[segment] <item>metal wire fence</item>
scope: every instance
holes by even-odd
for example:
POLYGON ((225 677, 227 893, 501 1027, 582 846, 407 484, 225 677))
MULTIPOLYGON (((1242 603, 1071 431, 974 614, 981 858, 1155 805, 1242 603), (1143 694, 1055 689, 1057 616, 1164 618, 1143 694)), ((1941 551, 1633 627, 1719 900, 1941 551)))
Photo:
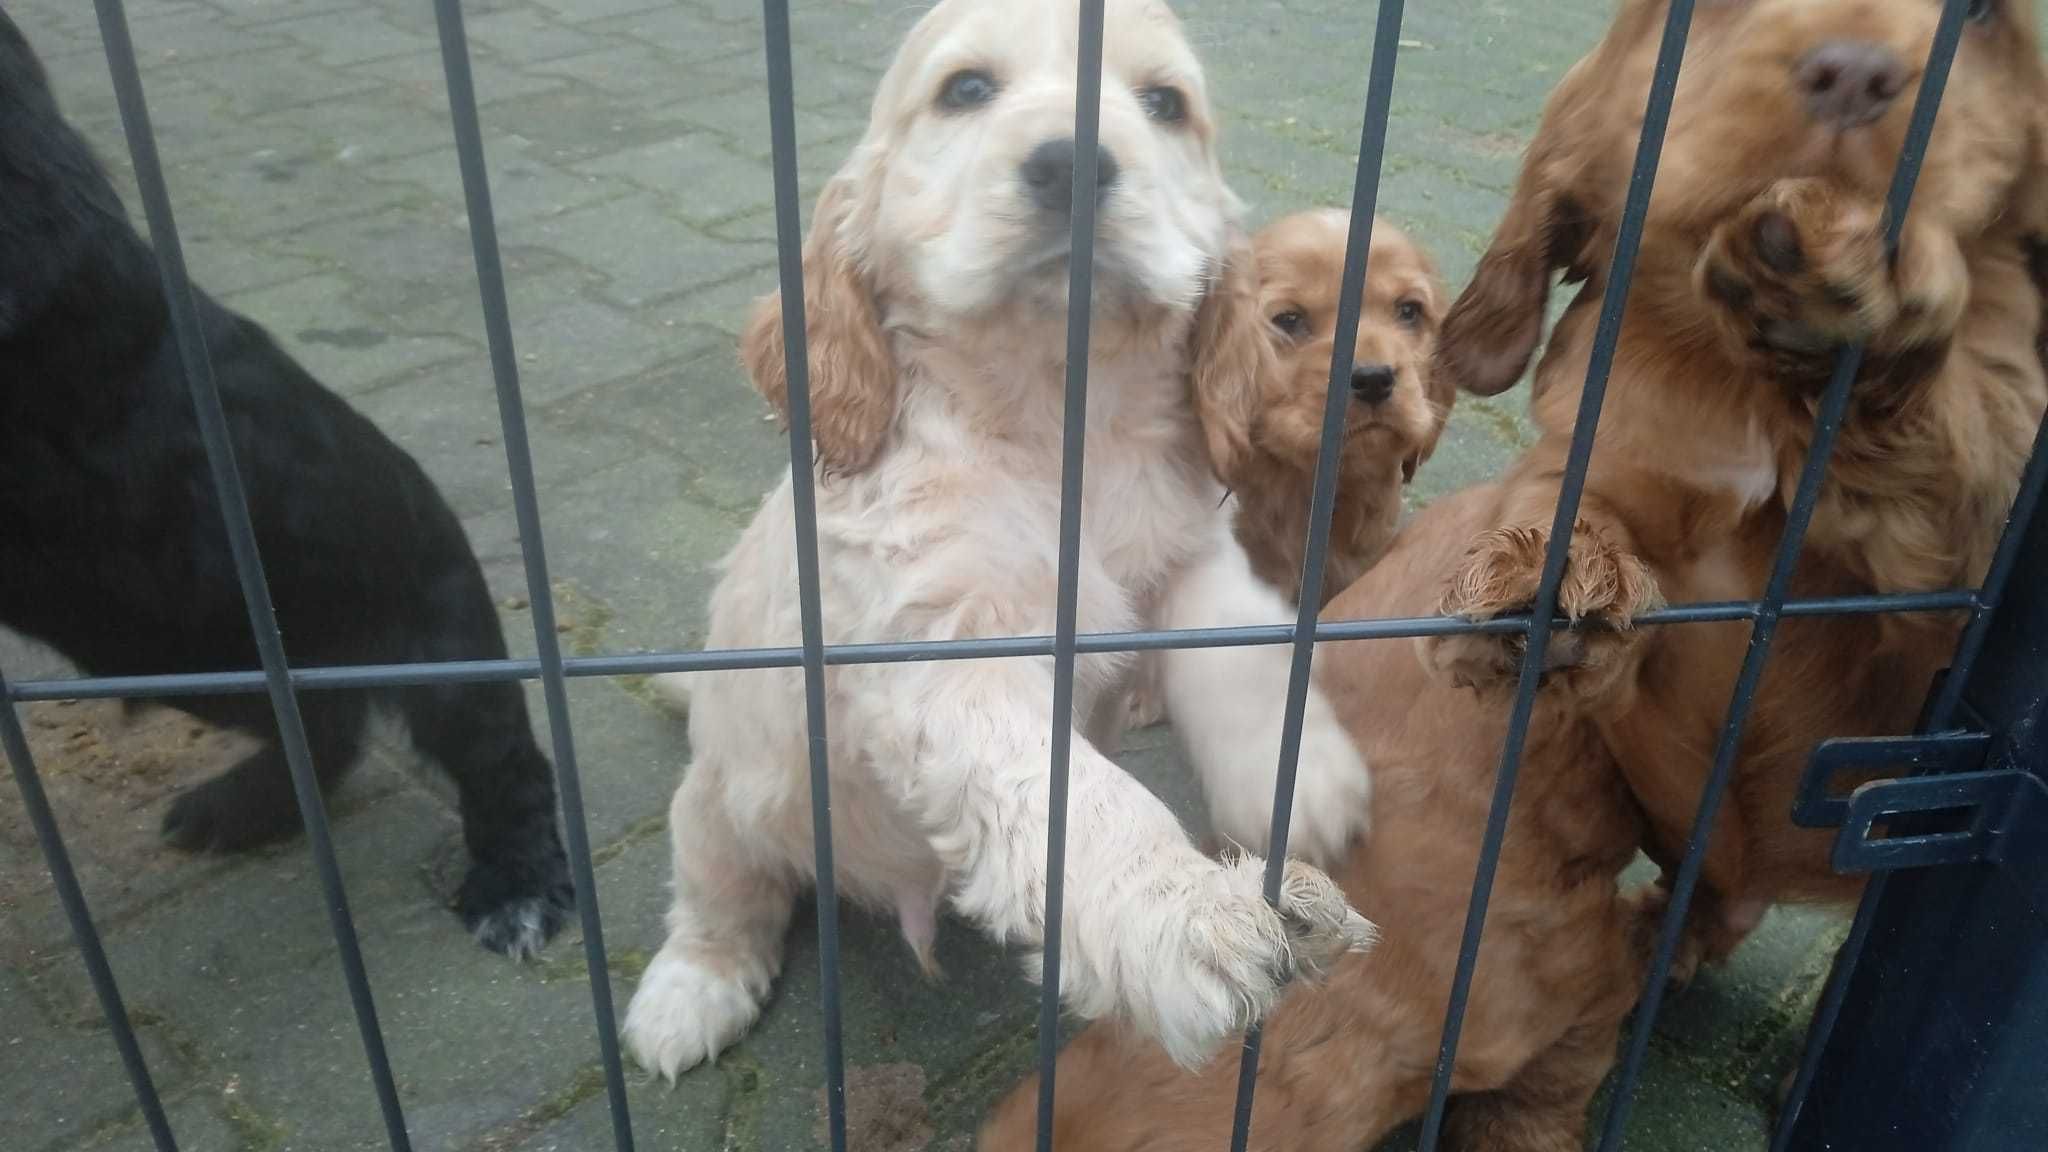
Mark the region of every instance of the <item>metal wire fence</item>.
MULTIPOLYGON (((1302 609, 1293 625, 1077 635, 1076 583, 1085 420, 1066 420, 1055 635, 926 642, 827 645, 822 640, 788 1, 763 0, 802 620, 801 647, 564 657, 560 646, 461 1, 433 0, 537 644, 536 658, 295 670, 287 664, 193 297, 121 0, 95 0, 106 55, 180 353, 258 647, 260 671, 9 682, 0 674, 0 739, 150 1135, 163 1152, 177 1147, 30 753, 17 706, 30 701, 267 692, 276 714, 388 1141, 399 1152, 411 1144, 299 717, 298 692, 456 682, 538 680, 543 687, 587 961, 594 1023, 617 1150, 634 1147, 567 695, 567 678, 772 667, 802 667, 809 725, 829 1141, 836 1152, 847 1147, 837 914, 829 815, 824 669, 844 664, 1052 656, 1055 718, 1070 719, 1075 656, 1100 652, 1291 644, 1292 654, 1265 893, 1276 898, 1315 642, 1475 633, 1520 633, 1527 642, 1476 872, 1420 1147, 1432 1152, 1438 1143, 1487 908, 1548 644, 1567 556, 1694 8, 1692 0, 1670 2, 1537 596, 1529 615, 1478 622, 1444 617, 1331 621, 1316 620, 1335 493, 1337 460, 1403 19, 1403 0, 1379 3, 1301 595, 1302 609)), ((2020 533, 2048 484, 2048 447, 2038 443, 1985 584, 1980 589, 1790 600, 1787 592, 1863 353, 1843 348, 1817 415, 1814 436, 1763 595, 1752 601, 1674 605, 1638 617, 1639 627, 1749 621, 1750 639, 1666 913, 1599 1147, 1622 1148, 1633 1098, 1704 855, 1778 625, 1788 617, 1967 611, 1971 622, 1924 727, 1947 723, 2013 571, 2020 533)), ((1065 412, 1085 410, 1104 1, 1082 0, 1065 412)), ((1040 1148, 1050 1148, 1060 1019, 1058 995, 1069 723, 1054 724, 1040 1065, 1040 1148)), ((1964 22, 1969 0, 1946 0, 1888 202, 1890 243, 1896 245, 1964 22)), ((1882 876, 1873 879, 1823 1001, 1774 1149, 1783 1149, 1865 938, 1882 876)), ((1231 1147, 1240 1152, 1249 1139, 1260 1042, 1256 1029, 1246 1038, 1231 1147)))

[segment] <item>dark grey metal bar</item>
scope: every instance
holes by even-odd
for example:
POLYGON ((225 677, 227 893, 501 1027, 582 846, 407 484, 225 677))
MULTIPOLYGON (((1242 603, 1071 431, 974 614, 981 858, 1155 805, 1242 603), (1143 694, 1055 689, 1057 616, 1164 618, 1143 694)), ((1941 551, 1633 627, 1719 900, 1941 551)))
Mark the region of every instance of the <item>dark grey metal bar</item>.
MULTIPOLYGON (((1712 767, 1669 898, 1653 963, 1634 1020, 1626 1055, 1617 1078, 1599 1147, 1600 1152, 1620 1152, 1638 1080, 1683 932, 1687 913, 1704 864, 1708 840, 1740 753, 1740 740, 1765 668, 1806 533, 1826 477, 1831 451, 1865 355, 1862 345, 1843 348, 1817 414, 1814 435, 1732 695, 1712 767)), ((1895 254, 1964 23, 1966 0, 1945 0, 1886 203, 1885 249, 1895 254)))
POLYGON ((1040 1152, 1052 1149, 1056 1062, 1059 1048, 1061 949, 1076 630, 1092 304, 1098 170, 1104 0, 1084 0, 1079 6, 1077 69, 1065 387, 1063 402, 1061 514, 1053 659, 1054 671, 1041 1001, 1038 1038, 1040 1072, 1036 1145, 1040 1152))
POLYGON ((847 1152, 845 1081, 842 1035, 838 907, 831 824, 824 648, 811 438, 811 413, 788 0, 763 0, 779 269, 788 395, 789 452, 791 463, 810 764, 817 908, 829 1134, 832 1152, 847 1152))
MULTIPOLYGON (((1372 53, 1339 300, 1339 305, 1311 504, 1309 530, 1301 579, 1264 880, 1264 896, 1277 905, 1282 883, 1323 582, 1357 335, 1370 259, 1370 245, 1386 141, 1404 5, 1403 0, 1380 0, 1372 53)), ((1245 1152, 1249 1140, 1262 1042, 1262 1026, 1253 1025, 1243 1041, 1231 1140, 1231 1152, 1245 1152)))
MULTIPOLYGON (((1957 652, 1920 726, 1923 732, 1939 732, 1950 726, 2014 571, 2026 531, 2048 487, 2048 419, 2037 432, 2031 456, 1971 618, 1959 640, 1957 652)), ((1805 1040, 1801 1059, 1770 1146, 1772 1152, 1787 1152, 1870 933, 1890 873, 1881 871, 1871 874, 1848 933, 1838 952, 1805 1040)))
MULTIPOLYGON (((40 779, 15 704, 0 704, 0 750, 4 750, 72 932, 147 1127, 158 1152, 176 1152, 177 1145, 136 1036, 114 976, 40 779)), ((7 679, 0 671, 0 701, 6 697, 7 679)))
POLYGON ((391 1147, 397 1152, 410 1152, 410 1144, 312 762, 242 483, 198 315, 152 129, 122 0, 94 0, 125 133, 156 256, 167 307, 226 530, 312 854, 321 883, 343 971, 391 1147))
POLYGON ((503 271, 460 0, 434 0, 454 133, 521 547, 570 865, 582 930, 588 979, 617 1152, 631 1152, 634 1146, 595 879, 537 495, 503 271))
POLYGON ((1525 654, 1474 883, 1442 1042, 1419 1146, 1421 1152, 1436 1152, 1485 918, 1538 685, 1544 667, 1551 629, 1538 623, 1552 618, 1615 352, 1693 13, 1693 0, 1672 0, 1665 22, 1595 338, 1527 640, 1525 654))
MULTIPOLYGON (((11 698, 18 702, 76 699, 149 698, 261 692, 267 687, 261 671, 118 677, 88 677, 27 681, 11 685, 11 698)), ((291 669, 294 689, 315 690, 540 679, 540 663, 535 658, 291 669)), ((564 658, 563 671, 570 678, 802 666, 801 647, 618 654, 564 658)), ((957 640, 826 645, 826 666, 961 660, 1053 654, 1052 636, 1024 636, 957 640)), ((1078 634, 1075 642, 1079 654, 1292 644, 1297 634, 1291 624, 1218 628, 1078 634)), ((1445 617, 1411 617, 1317 622, 1313 634, 1317 642, 1400 639, 1457 634, 1525 632, 1529 616, 1509 615, 1478 622, 1445 617)), ((1967 611, 1978 606, 1974 592, 1941 592, 1826 597, 1786 602, 1782 616, 1795 617, 1967 611)), ((1756 602, 1706 602, 1662 608, 1635 618, 1639 627, 1755 620, 1756 602)), ((1571 621, 1553 618, 1551 630, 1572 630, 1571 621)))

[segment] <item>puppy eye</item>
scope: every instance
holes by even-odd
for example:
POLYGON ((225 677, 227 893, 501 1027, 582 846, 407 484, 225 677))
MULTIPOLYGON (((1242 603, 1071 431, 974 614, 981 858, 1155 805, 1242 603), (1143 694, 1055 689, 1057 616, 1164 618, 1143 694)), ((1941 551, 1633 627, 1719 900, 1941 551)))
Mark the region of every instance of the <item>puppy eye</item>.
POLYGON ((1397 321, 1406 326, 1415 326, 1420 324, 1425 316, 1424 306, 1420 301, 1412 299, 1402 299, 1395 306, 1394 313, 1397 321))
POLYGON ((1281 333, 1291 338, 1298 338, 1306 333, 1308 325, 1307 318, 1303 312, 1291 309, 1276 314, 1270 318, 1271 325, 1281 333))
POLYGON ((947 111, 962 111, 986 105, 994 100, 998 92, 998 86, 993 76, 984 70, 971 69, 953 73, 942 85, 937 102, 940 108, 947 111))
POLYGON ((1984 23, 1989 21, 1995 13, 1997 6, 1996 0, 1970 0, 1966 12, 1966 18, 1970 21, 1976 23, 1984 23))
POLYGON ((1169 86, 1156 86, 1141 90, 1138 94, 1139 101, 1149 117, 1162 123, 1179 124, 1186 120, 1187 112, 1186 96, 1179 89, 1169 86))

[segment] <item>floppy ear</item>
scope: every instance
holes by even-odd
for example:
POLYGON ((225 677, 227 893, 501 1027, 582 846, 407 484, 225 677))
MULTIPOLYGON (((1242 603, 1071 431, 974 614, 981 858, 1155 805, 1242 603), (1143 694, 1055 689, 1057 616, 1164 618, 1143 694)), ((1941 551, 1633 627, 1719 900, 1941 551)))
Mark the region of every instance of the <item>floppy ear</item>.
MULTIPOLYGON (((836 177, 822 193, 803 259, 806 328, 813 440, 819 466, 825 475, 858 473, 873 462, 895 416, 897 374, 867 281, 847 247, 846 221, 854 206, 855 188, 850 180, 836 177)), ((741 356, 752 383, 786 423, 790 413, 781 292, 760 298, 741 337, 741 356)))
MULTIPOLYGON (((1411 482, 1418 468, 1433 455, 1456 401, 1457 388, 1449 373, 1437 362, 1441 352, 1434 352, 1421 366, 1423 395, 1428 404, 1432 421, 1428 433, 1402 463, 1403 482, 1411 482)), ((1433 258, 1425 251, 1417 249, 1427 277, 1429 298, 1428 314, 1437 331, 1431 336, 1436 350, 1441 350, 1443 324, 1435 319, 1442 315, 1443 301, 1449 294, 1433 258)))
POLYGON ((1490 397, 1506 390, 1521 378, 1542 336, 1552 272, 1575 261, 1584 226, 1573 205, 1544 185, 1545 166, 1534 152, 1522 172, 1505 215, 1470 281, 1450 310, 1440 333, 1435 374, 1444 389, 1490 397))
POLYGON ((1249 238, 1233 229, 1227 258, 1196 313, 1191 374, 1193 397, 1215 473, 1225 485, 1234 485, 1252 456, 1251 435, 1263 383, 1277 373, 1277 357, 1265 328, 1255 257, 1249 238))

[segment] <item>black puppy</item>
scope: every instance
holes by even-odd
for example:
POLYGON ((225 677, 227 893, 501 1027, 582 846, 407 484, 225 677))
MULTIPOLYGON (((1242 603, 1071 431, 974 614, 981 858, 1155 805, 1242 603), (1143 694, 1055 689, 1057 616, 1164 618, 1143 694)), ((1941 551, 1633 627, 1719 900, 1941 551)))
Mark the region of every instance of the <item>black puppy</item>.
MULTIPOLYGON (((61 118, 40 63, 13 22, 0 11, 0 622, 47 643, 95 676, 255 669, 259 663, 153 258, 86 142, 61 118)), ((288 654, 295 666, 503 658, 507 649, 480 568, 456 516, 413 459, 295 363, 262 329, 199 292, 196 298, 288 654)), ((461 917, 485 947, 520 957, 534 953, 560 926, 574 901, 557 827, 551 766, 534 742, 523 695, 515 683, 305 692, 299 698, 319 780, 330 787, 357 759, 372 703, 395 706, 418 748, 457 783, 471 866, 457 898, 461 917)), ((201 719, 261 736, 262 749, 173 802, 162 825, 170 842, 191 850, 235 851, 285 837, 301 825, 268 699, 259 694, 164 701, 201 719)))

